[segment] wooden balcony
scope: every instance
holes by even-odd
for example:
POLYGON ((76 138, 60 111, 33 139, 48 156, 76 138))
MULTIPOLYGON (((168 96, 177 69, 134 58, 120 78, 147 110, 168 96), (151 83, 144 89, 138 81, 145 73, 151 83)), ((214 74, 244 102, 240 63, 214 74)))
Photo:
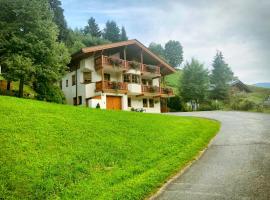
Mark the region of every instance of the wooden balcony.
POLYGON ((95 60, 95 69, 98 70, 105 67, 113 69, 117 69, 121 71, 126 70, 127 70, 126 62, 125 60, 113 57, 111 57, 102 55, 98 57, 95 60))
POLYGON ((173 90, 171 88, 167 88, 155 86, 142 85, 142 93, 143 95, 156 96, 168 97, 169 96, 174 96, 173 90))
POLYGON ((153 74, 160 75, 160 67, 152 65, 149 65, 143 64, 141 68, 142 73, 148 73, 153 74))
POLYGON ((152 77, 159 76, 160 76, 160 67, 153 65, 142 64, 139 62, 133 61, 129 61, 113 57, 112 57, 101 55, 95 59, 95 69, 98 70, 102 68, 112 69, 121 71, 125 71, 131 69, 141 71, 142 74, 147 75, 152 77))
POLYGON ((128 89, 128 87, 127 83, 122 82, 106 81, 100 81, 96 82, 96 92, 103 91, 101 92, 116 93, 127 93, 128 89))
POLYGON ((161 92, 160 92, 162 96, 174 96, 174 93, 172 88, 167 88, 161 87, 161 92))

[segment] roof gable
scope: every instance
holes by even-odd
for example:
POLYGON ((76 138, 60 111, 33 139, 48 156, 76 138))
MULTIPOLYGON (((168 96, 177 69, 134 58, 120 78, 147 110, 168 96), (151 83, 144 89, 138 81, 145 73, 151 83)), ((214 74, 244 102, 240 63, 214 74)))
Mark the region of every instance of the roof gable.
POLYGON ((131 40, 113 43, 101 45, 91 47, 87 47, 83 48, 78 52, 72 55, 72 59, 77 59, 81 57, 82 57, 82 55, 93 53, 97 51, 103 51, 101 50, 111 49, 119 47, 131 45, 135 45, 140 48, 147 54, 158 62, 163 66, 171 73, 176 72, 176 70, 170 65, 165 61, 158 56, 152 52, 145 46, 137 40, 135 39, 131 40))

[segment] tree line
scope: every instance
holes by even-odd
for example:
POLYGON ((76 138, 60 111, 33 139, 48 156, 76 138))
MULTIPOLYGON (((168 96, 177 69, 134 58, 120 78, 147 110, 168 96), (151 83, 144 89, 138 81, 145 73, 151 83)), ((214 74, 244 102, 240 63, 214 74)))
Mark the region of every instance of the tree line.
POLYGON ((215 56, 212 65, 212 69, 210 72, 199 60, 192 58, 190 62, 186 62, 182 71, 182 75, 178 85, 179 95, 174 98, 170 99, 169 106, 174 110, 187 110, 206 109, 204 110, 219 109, 219 102, 227 102, 229 99, 230 84, 235 78, 233 73, 231 69, 225 61, 222 52, 218 51, 215 56), (190 103, 190 109, 186 108, 186 102, 190 103))

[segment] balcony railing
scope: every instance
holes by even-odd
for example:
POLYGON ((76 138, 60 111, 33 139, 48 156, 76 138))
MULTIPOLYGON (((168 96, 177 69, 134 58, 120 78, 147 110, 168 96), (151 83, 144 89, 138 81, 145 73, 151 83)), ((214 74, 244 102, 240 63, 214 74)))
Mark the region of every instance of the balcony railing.
POLYGON ((142 85, 142 93, 160 93, 160 87, 156 86, 154 86, 142 85))
POLYGON ((113 57, 112 57, 101 55, 95 59, 95 66, 96 70, 102 69, 101 68, 105 65, 107 65, 120 68, 121 69, 126 70, 130 69, 139 70, 143 73, 147 73, 160 74, 160 67, 153 65, 142 64, 139 62, 133 61, 129 61, 113 57))
POLYGON ((161 87, 161 94, 170 95, 168 96, 174 95, 173 90, 172 88, 165 88, 161 87))
POLYGON ((116 91, 120 91, 127 92, 128 88, 128 87, 127 83, 122 82, 106 81, 99 81, 97 82, 96 83, 96 91, 102 91, 107 90, 116 91))
POLYGON ((174 94, 172 89, 171 88, 167 88, 155 86, 142 85, 142 93, 148 93, 164 95, 173 96, 174 94))
POLYGON ((143 72, 154 73, 156 74, 160 74, 160 67, 152 65, 148 65, 144 64, 143 63, 141 71, 143 72))

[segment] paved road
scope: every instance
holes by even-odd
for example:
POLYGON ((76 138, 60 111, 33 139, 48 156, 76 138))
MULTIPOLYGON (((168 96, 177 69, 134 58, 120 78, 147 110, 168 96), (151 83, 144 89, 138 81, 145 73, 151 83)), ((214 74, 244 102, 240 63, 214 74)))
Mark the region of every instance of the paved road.
POLYGON ((216 119, 222 122, 221 130, 203 156, 196 162, 184 173, 170 184, 165 189, 156 199, 161 200, 194 200, 201 200, 238 199, 248 200, 246 199, 270 200, 270 115, 266 114, 239 112, 232 112, 212 111, 210 112, 176 113, 174 115, 189 116, 198 116, 216 119))

